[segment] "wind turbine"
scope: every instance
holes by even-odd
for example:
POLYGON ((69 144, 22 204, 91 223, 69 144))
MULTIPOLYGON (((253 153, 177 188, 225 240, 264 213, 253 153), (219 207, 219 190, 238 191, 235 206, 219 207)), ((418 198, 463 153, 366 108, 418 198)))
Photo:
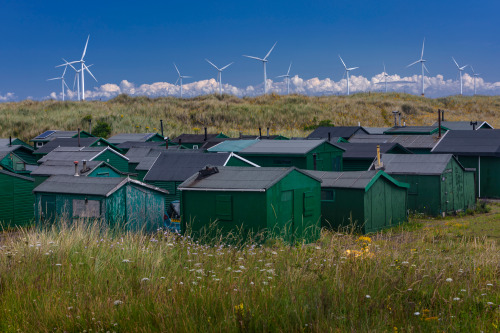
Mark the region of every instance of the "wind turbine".
POLYGON ((349 72, 355 69, 360 68, 358 67, 347 68, 347 67, 344 62, 340 55, 339 56, 339 57, 345 69, 345 72, 347 80, 347 95, 351 94, 350 93, 349 86, 349 72))
POLYGON ((459 72, 460 78, 460 95, 464 94, 463 93, 462 75, 462 71, 469 65, 467 65, 460 67, 454 58, 452 56, 452 59, 456 65, 459 72))
POLYGON ((473 75, 474 91, 474 95, 476 95, 476 77, 480 76, 480 73, 475 73, 475 72, 472 66, 469 67, 471 68, 473 75))
MULTIPOLYGON (((77 70, 73 65, 63 58, 62 59, 66 65, 71 67, 75 72, 75 76, 74 80, 73 89, 74 91, 75 86, 75 82, 77 82, 77 88, 78 98, 78 102, 80 99, 80 93, 79 74, 81 71, 82 70, 77 70)), ((91 67, 93 65, 91 65, 87 67, 91 67)))
POLYGON ((63 73, 61 77, 52 78, 47 80, 47 81, 56 80, 60 79, 61 80, 62 90, 62 98, 63 102, 65 100, 65 96, 64 87, 66 86, 69 91, 69 88, 66 83, 64 78, 67 68, 67 66, 65 66, 63 73))
POLYGON ((292 61, 289 66, 289 68, 287 72, 287 74, 278 76, 276 77, 279 78, 284 77, 286 82, 287 82, 287 95, 289 95, 290 78, 290 75, 289 75, 292 63, 292 61))
POLYGON ((424 82, 425 76, 424 69, 429 73, 428 69, 427 68, 424 63, 427 61, 423 59, 424 49, 425 42, 425 38, 424 37, 423 43, 421 55, 420 59, 408 65, 407 68, 414 65, 418 63, 421 63, 422 71, 422 96, 424 96, 424 82))
POLYGON ((268 61, 267 59, 271 53, 277 43, 276 41, 264 58, 260 58, 252 56, 244 55, 242 56, 249 58, 257 60, 262 61, 263 65, 264 75, 264 95, 268 94, 267 93, 267 81, 266 64, 268 61))
POLYGON ((175 86, 180 79, 180 96, 182 99, 183 91, 183 84, 182 79, 185 78, 191 78, 191 76, 182 76, 175 63, 174 62, 174 66, 176 70, 178 73, 178 78, 175 84, 175 86))
POLYGON ((71 64, 80 63, 81 65, 81 70, 80 68, 81 78, 82 98, 82 100, 85 100, 84 79, 84 74, 86 70, 97 83, 97 80, 85 64, 85 60, 84 59, 86 52, 90 35, 89 34, 80 60, 69 62, 67 62, 64 64, 55 67, 66 66, 71 64))
POLYGON ((233 64, 233 62, 219 69, 219 68, 207 59, 205 59, 206 61, 216 69, 217 69, 218 73, 219 91, 219 92, 222 97, 222 88, 221 77, 222 71, 228 67, 233 64))
POLYGON ((387 93, 387 77, 389 76, 386 71, 385 63, 383 63, 384 70, 383 74, 385 87, 385 93, 387 93))

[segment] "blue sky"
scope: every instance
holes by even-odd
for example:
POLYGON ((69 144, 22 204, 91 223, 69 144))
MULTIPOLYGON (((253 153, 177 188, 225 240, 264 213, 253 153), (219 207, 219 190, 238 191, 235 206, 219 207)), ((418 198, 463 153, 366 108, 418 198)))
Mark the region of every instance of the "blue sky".
MULTIPOLYGON (((18 1, 4 0, 0 6, 0 25, 2 32, 2 43, 0 49, 0 100, 33 98, 60 97, 60 82, 45 80, 60 75, 62 70, 54 68, 62 57, 74 61, 81 56, 86 37, 91 34, 86 60, 99 82, 92 82, 86 76, 86 90, 95 98, 113 96, 99 93, 109 90, 149 94, 155 82, 174 83, 178 77, 171 62, 176 62, 183 74, 193 76, 190 89, 193 94, 213 88, 216 73, 203 59, 208 58, 219 66, 235 61, 223 74, 223 82, 250 95, 262 88, 262 64, 242 57, 246 54, 263 57, 276 40, 277 46, 269 58, 268 77, 273 80, 277 91, 283 88, 275 77, 286 72, 289 62, 293 61, 291 75, 297 75, 291 88, 302 86, 302 92, 312 94, 342 91, 343 68, 338 58, 340 53, 349 66, 360 66, 352 75, 360 77, 358 91, 371 89, 361 77, 373 83, 372 78, 383 71, 382 62, 386 64, 388 73, 410 78, 419 73, 419 67, 404 67, 419 58, 422 41, 426 36, 425 56, 431 77, 444 76, 429 85, 447 82, 449 88, 433 91, 435 95, 453 94, 456 89, 457 70, 451 59, 453 55, 460 64, 472 64, 484 81, 485 93, 500 94, 500 67, 497 62, 500 55, 500 25, 497 18, 500 8, 498 1, 324 1, 201 1, 179 2, 122 1, 118 2, 98 1, 75 2, 67 1, 18 1), (327 87, 318 90, 316 84, 327 87)), ((74 74, 68 72, 67 83, 72 88, 74 74)), ((356 91, 356 77, 352 82, 356 91)))

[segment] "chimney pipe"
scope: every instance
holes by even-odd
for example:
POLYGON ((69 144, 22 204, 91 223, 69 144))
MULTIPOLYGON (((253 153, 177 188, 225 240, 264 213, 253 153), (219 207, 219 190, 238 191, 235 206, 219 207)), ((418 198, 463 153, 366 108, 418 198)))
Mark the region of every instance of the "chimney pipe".
POLYGON ((477 126, 477 121, 473 122, 471 120, 470 125, 472 125, 473 129, 474 131, 475 129, 476 124, 477 126))
POLYGON ((170 138, 166 137, 165 138, 166 149, 168 150, 169 146, 169 139, 170 138))
POLYGON ((75 172, 74 176, 79 176, 78 169, 78 161, 74 161, 75 168, 75 172))
POLYGON ((381 166, 380 151, 380 145, 377 145, 377 162, 379 168, 381 166))
POLYGON ((331 140, 331 132, 328 132, 328 142, 332 141, 331 140))
POLYGON ((270 130, 268 126, 267 128, 267 139, 271 138, 270 137, 270 130))
POLYGON ((82 169, 84 172, 87 168, 87 160, 83 159, 85 160, 82 160, 82 169))
POLYGON ((204 141, 207 141, 207 127, 204 127, 204 141))
POLYGON ((394 116, 394 126, 397 127, 398 125, 397 121, 397 117, 398 111, 394 111, 392 112, 394 116))
POLYGON ((316 170, 317 170, 317 154, 315 153, 313 153, 313 169, 316 170))
POLYGON ((442 109, 441 114, 442 121, 445 121, 444 116, 444 109, 443 111, 442 109))
POLYGON ((92 132, 92 119, 89 119, 89 134, 93 133, 92 132))
POLYGON ((240 130, 239 134, 239 138, 242 139, 242 133, 240 130))
POLYGON ((259 127, 259 139, 262 139, 261 127, 259 127))
POLYGON ((9 136, 9 146, 12 146, 12 138, 13 137, 9 136))
POLYGON ((182 139, 179 138, 178 141, 178 145, 180 146, 182 142, 182 139))
POLYGON ((439 134, 438 136, 440 139, 441 135, 441 109, 438 109, 438 120, 439 134))
POLYGON ((401 128, 401 112, 398 112, 399 125, 401 128))
POLYGON ((82 146, 81 145, 80 140, 80 128, 78 128, 78 147, 82 146))
POLYGON ((162 138, 164 136, 163 127, 163 120, 160 120, 160 125, 162 138))

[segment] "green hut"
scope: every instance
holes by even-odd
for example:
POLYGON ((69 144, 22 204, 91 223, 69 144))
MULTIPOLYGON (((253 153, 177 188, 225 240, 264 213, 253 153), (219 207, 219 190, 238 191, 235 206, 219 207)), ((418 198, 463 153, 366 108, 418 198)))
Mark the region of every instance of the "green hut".
POLYGON ((8 145, 6 146, 0 146, 0 168, 15 173, 28 175, 37 165, 37 161, 33 154, 33 148, 28 148, 23 145, 8 145))
POLYGON ((379 144, 373 143, 337 143, 336 145, 345 150, 342 157, 343 163, 343 171, 365 171, 369 169, 377 155, 377 146, 380 146, 380 153, 395 154, 411 154, 411 152, 402 146, 396 143, 383 143, 379 144))
POLYGON ((47 143, 55 139, 60 138, 77 138, 79 135, 81 139, 82 138, 93 137, 93 135, 88 132, 84 131, 71 131, 53 130, 49 130, 44 132, 36 137, 30 140, 34 145, 34 149, 38 149, 42 147, 47 143))
POLYGON ((55 149, 61 147, 75 147, 79 148, 84 147, 109 147, 116 151, 120 153, 122 152, 118 147, 101 138, 90 136, 92 137, 70 138, 56 138, 51 141, 46 143, 41 147, 34 151, 34 155, 36 156, 37 160, 41 158, 49 153, 55 149))
POLYGON ((144 177, 144 182, 169 191, 165 196, 165 206, 168 207, 172 201, 180 200, 180 191, 177 189, 180 184, 207 165, 218 166, 258 167, 259 166, 232 153, 221 153, 213 154, 203 153, 202 151, 188 149, 190 150, 166 151, 161 153, 156 159, 144 177))
MULTIPOLYGON (((410 211, 422 213, 433 216, 461 211, 475 207, 475 201, 474 178, 475 169, 466 169, 450 154, 403 155, 391 154, 383 154, 381 160, 383 170, 397 180, 411 185, 408 191, 408 207, 410 211)), ((375 168, 375 164, 371 167, 375 168)))
POLYGON ((181 192, 181 228, 184 233, 188 228, 196 233, 209 229, 212 223, 216 222, 219 229, 224 233, 232 231, 245 235, 258 233, 266 231, 272 237, 281 237, 289 242, 304 241, 311 242, 319 239, 320 229, 320 180, 296 168, 251 168, 229 167, 211 167, 200 171, 189 178, 178 187, 181 192))
POLYGON ((222 138, 227 138, 229 137, 222 133, 216 134, 208 134, 205 127, 205 134, 182 134, 171 140, 175 143, 189 149, 201 149, 203 145, 211 139, 222 138))
POLYGON ((34 182, 32 178, 26 177, 18 174, 3 170, 0 170, 0 230, 4 229, 28 226, 27 225, 33 220, 34 214, 34 197, 32 192, 34 187, 34 182))
POLYGON ((407 192, 409 185, 396 180, 383 171, 373 171, 333 172, 307 171, 312 175, 322 180, 321 187, 321 204, 322 226, 336 230, 350 226, 354 226, 364 233, 374 232, 386 228, 394 226, 407 221, 407 192))
POLYGON ((81 218, 94 219, 102 219, 111 226, 118 224, 124 224, 128 230, 136 230, 154 231, 163 226, 164 207, 164 201, 163 197, 166 191, 150 185, 128 178, 117 178, 111 177, 107 178, 64 176, 52 176, 34 189, 35 199, 35 213, 36 221, 40 223, 46 223, 58 218, 66 219, 70 221, 81 218))
POLYGON ((476 193, 479 198, 500 198, 500 130, 496 129, 491 129, 487 130, 457 130, 448 132, 441 140, 432 151, 433 154, 450 153, 457 157, 458 161, 467 168, 476 168, 476 193))
POLYGON ((260 140, 242 150, 237 154, 263 167, 289 167, 293 166, 301 169, 327 171, 342 171, 342 157, 344 150, 338 146, 325 140, 260 140))
POLYGON ((376 134, 378 135, 370 134, 369 135, 363 134, 357 134, 352 137, 349 140, 350 143, 373 143, 377 144, 388 143, 397 143, 399 144, 409 151, 415 154, 430 154, 435 145, 436 145, 441 138, 437 135, 384 135, 376 134))

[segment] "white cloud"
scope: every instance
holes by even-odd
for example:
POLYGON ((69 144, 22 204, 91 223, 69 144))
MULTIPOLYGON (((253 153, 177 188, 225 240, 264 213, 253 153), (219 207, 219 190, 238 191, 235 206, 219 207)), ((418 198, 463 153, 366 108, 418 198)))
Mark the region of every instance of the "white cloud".
POLYGON ((0 94, 0 102, 6 102, 14 100, 16 97, 14 93, 9 92, 4 95, 0 94))
MULTIPOLYGON (((165 82, 159 82, 137 85, 124 79, 118 84, 108 83, 86 91, 85 95, 86 99, 109 99, 121 94, 127 94, 133 96, 147 96, 151 97, 168 96, 180 96, 180 86, 165 82)), ((306 95, 328 95, 345 94, 347 89, 347 82, 346 78, 336 81, 329 78, 322 79, 316 78, 305 79, 296 75, 290 78, 290 92, 306 95)), ((445 96, 458 94, 460 90, 459 79, 446 79, 440 74, 425 77, 425 90, 426 96, 433 97, 445 96)), ((402 77, 396 74, 387 77, 388 91, 396 91, 417 94, 421 94, 421 75, 402 77)), ((354 75, 350 75, 350 92, 384 91, 385 87, 382 72, 370 78, 354 75)), ((183 97, 191 97, 218 92, 218 84, 215 79, 183 83, 183 97)), ((223 92, 241 97, 246 96, 255 96, 263 93, 263 84, 241 88, 225 83, 223 87, 223 92)), ((500 82, 487 82, 478 76, 476 80, 476 90, 478 94, 500 94, 500 82)), ((286 93, 287 86, 285 81, 274 81, 267 79, 268 91, 280 94, 286 93)), ((463 74, 463 81, 464 94, 471 95, 474 88, 473 77, 468 74, 463 74)), ((66 91, 67 99, 77 99, 77 93, 73 91, 66 91)), ((61 93, 52 92, 48 98, 61 99, 61 93)), ((13 97, 12 92, 0 97, 0 101, 13 97)))

